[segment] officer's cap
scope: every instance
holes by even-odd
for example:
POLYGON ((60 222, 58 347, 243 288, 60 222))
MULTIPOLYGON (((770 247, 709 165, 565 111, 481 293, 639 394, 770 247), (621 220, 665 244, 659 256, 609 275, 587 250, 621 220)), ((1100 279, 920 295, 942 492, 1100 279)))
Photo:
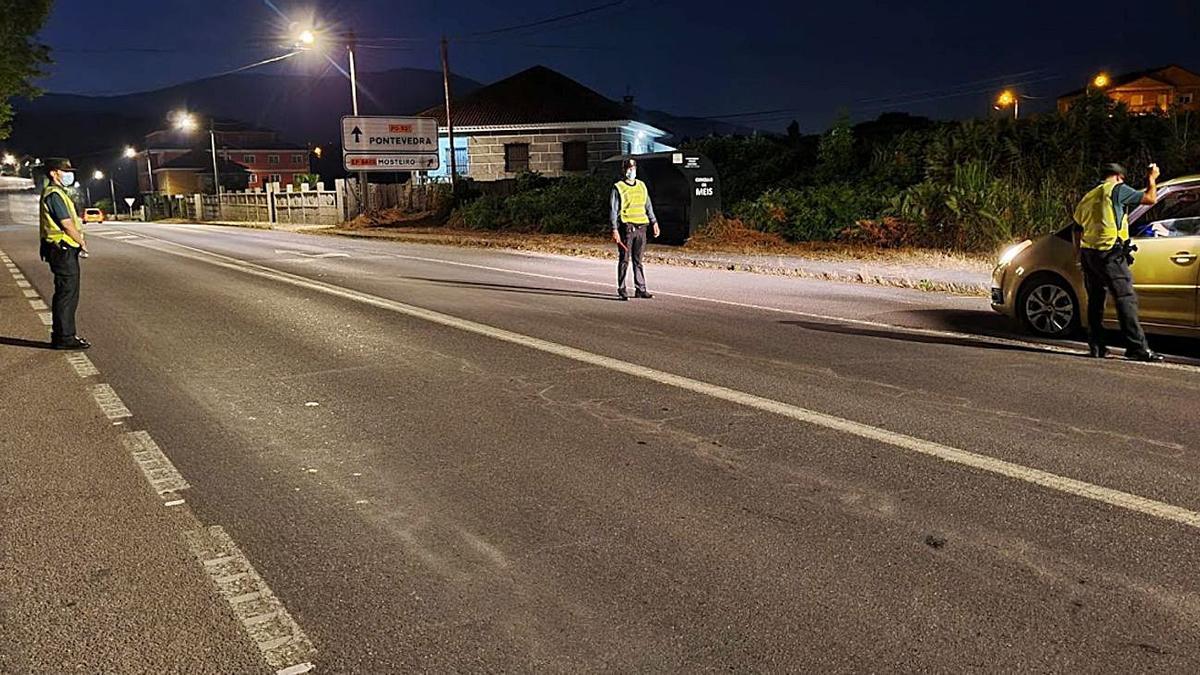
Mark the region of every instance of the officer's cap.
POLYGON ((46 158, 43 162, 43 167, 48 171, 58 170, 59 171, 73 171, 75 170, 69 158, 56 157, 51 158, 46 158))

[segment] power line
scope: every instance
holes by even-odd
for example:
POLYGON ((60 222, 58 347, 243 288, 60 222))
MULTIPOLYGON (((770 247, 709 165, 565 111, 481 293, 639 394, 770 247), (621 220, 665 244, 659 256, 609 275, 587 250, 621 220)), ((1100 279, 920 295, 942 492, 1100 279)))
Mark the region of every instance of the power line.
POLYGON ((626 4, 629 0, 614 0, 614 1, 569 13, 535 21, 491 30, 468 33, 458 37, 480 37, 500 34, 552 24, 576 18, 626 4))

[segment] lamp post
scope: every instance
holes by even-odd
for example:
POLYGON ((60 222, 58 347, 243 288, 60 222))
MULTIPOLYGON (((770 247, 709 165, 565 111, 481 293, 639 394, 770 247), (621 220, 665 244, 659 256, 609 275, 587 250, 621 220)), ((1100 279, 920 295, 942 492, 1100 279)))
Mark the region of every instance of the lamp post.
MULTIPOLYGON (((217 196, 221 194, 221 187, 219 181, 218 165, 215 141, 215 133, 214 126, 210 117, 209 131, 210 137, 210 147, 212 155, 212 161, 214 184, 214 192, 217 196)), ((189 133, 196 130, 199 125, 194 115, 185 111, 181 111, 175 115, 175 129, 189 133)))
MULTIPOLYGON (((149 148, 146 149, 146 157, 147 169, 149 192, 155 192, 155 187, 149 148)), ((128 159, 134 159, 137 155, 137 151, 131 146, 126 146, 123 152, 123 156, 128 159)))
POLYGON ((1019 95, 1010 90, 1004 90, 999 94, 994 107, 998 110, 1011 106, 1013 107, 1013 115, 1014 119, 1019 119, 1019 95))
MULTIPOLYGON (((115 185, 111 176, 109 177, 110 189, 110 193, 112 204, 113 215, 116 216, 118 211, 115 193, 115 185)), ((93 180, 102 180, 105 178, 105 174, 100 170, 95 170, 93 174, 93 180)))

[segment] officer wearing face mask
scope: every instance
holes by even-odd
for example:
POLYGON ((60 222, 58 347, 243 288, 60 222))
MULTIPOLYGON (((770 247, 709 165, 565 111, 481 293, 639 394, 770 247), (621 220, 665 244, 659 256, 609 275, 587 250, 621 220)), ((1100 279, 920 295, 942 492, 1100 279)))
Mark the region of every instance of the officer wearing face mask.
POLYGON ((632 259, 634 273, 635 297, 648 299, 654 297, 646 288, 642 258, 647 239, 647 225, 652 226, 654 238, 660 236, 660 230, 646 185, 638 179, 635 159, 627 159, 622 164, 625 178, 614 185, 610 202, 610 216, 613 240, 618 246, 618 296, 623 301, 628 300, 626 281, 629 264, 632 259))
POLYGON ((91 344, 76 335, 75 316, 80 290, 80 256, 88 256, 81 220, 71 197, 65 189, 75 183, 74 169, 67 158, 49 158, 44 164, 48 179, 40 200, 40 257, 48 263, 53 274, 55 289, 52 301, 52 329, 51 342, 54 349, 71 350, 86 350, 91 344))

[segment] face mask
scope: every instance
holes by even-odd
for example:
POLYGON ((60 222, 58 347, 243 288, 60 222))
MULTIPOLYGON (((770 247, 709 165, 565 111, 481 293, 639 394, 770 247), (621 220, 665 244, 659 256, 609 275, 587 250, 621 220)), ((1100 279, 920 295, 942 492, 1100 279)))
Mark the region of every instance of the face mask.
POLYGON ((629 168, 626 172, 626 178, 631 181, 636 179, 637 173, 636 168, 629 168))
POLYGON ((69 187, 75 184, 75 174, 72 172, 61 172, 61 182, 64 187, 69 187))

